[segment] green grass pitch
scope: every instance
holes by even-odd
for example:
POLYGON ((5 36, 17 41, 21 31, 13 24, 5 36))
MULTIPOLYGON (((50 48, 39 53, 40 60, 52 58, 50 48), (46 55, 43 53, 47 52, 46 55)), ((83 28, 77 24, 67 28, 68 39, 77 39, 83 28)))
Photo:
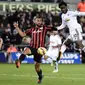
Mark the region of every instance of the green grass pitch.
MULTIPOLYGON (((59 64, 59 72, 57 73, 52 73, 53 69, 54 68, 49 65, 51 64, 42 64, 41 66, 43 70, 44 77, 42 82, 41 85, 85 85, 85 66, 84 64, 78 65, 63 65, 59 64)), ((37 77, 36 73, 34 69, 34 65, 32 64, 22 64, 20 68, 18 69, 16 68, 14 64, 0 64, 0 85, 38 85, 37 82, 37 77)))

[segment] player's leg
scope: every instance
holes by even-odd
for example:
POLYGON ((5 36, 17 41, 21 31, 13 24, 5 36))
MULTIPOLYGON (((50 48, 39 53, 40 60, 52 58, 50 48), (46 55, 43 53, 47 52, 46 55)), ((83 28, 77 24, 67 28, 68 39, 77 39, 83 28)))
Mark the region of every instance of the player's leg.
POLYGON ((53 73, 56 72, 58 72, 58 64, 57 60, 59 52, 59 49, 54 49, 52 53, 53 53, 53 57, 52 58, 54 66, 54 70, 53 73))
POLYGON ((38 54, 35 54, 34 56, 35 66, 35 70, 38 76, 38 83, 41 83, 42 81, 43 76, 42 71, 42 69, 40 67, 42 56, 38 54))
POLYGON ((51 62, 51 66, 53 66, 53 59, 51 62))
POLYGON ((75 42, 77 46, 78 50, 79 48, 80 54, 85 53, 85 47, 82 42, 83 38, 81 32, 80 31, 76 31, 78 32, 77 39, 75 42))
POLYGON ((66 46, 72 43, 72 41, 69 36, 63 43, 60 49, 59 54, 57 60, 58 62, 60 59, 60 58, 65 51, 66 50, 66 46))
POLYGON ((82 43, 82 40, 78 41, 80 40, 76 41, 76 44, 79 51, 80 55, 85 54, 85 47, 82 43))
POLYGON ((57 60, 58 62, 60 59, 60 58, 65 51, 66 49, 66 45, 64 44, 63 43, 60 49, 59 54, 57 60))
POLYGON ((48 57, 47 55, 44 55, 44 58, 45 60, 49 58, 48 57))
POLYGON ((43 76, 42 73, 42 69, 40 67, 40 63, 36 62, 35 63, 35 69, 38 76, 38 80, 37 83, 41 83, 42 81, 43 76))
POLYGON ((51 66, 53 66, 53 61, 51 57, 52 57, 51 51, 52 52, 49 48, 48 50, 44 56, 44 58, 46 61, 49 57, 51 60, 51 66))
POLYGON ((82 42, 83 39, 82 34, 78 29, 77 32, 78 36, 77 34, 77 39, 76 43, 80 50, 81 48, 83 52, 84 51, 85 53, 85 47, 82 42))
POLYGON ((41 83, 43 77, 42 73, 42 69, 40 67, 42 56, 37 53, 37 49, 29 47, 30 48, 26 48, 22 55, 20 56, 19 61, 21 62, 25 59, 25 55, 28 54, 33 54, 34 56, 35 66, 34 64, 35 68, 36 73, 37 71, 38 79, 38 83, 41 83))
POLYGON ((21 63, 25 58, 27 54, 31 54, 31 49, 27 47, 24 51, 20 56, 19 59, 18 58, 15 62, 17 68, 19 68, 21 63))
POLYGON ((82 40, 77 40, 79 41, 75 41, 75 42, 77 46, 77 48, 82 49, 84 48, 84 45, 82 44, 82 40))
POLYGON ((55 60, 53 60, 54 68, 53 73, 58 72, 58 62, 55 60))

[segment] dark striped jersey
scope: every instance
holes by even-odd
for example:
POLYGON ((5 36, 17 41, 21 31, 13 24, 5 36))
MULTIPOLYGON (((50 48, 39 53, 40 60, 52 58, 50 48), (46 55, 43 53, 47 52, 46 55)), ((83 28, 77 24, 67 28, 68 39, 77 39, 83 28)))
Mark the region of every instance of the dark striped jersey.
POLYGON ((50 30, 52 29, 45 26, 42 27, 38 28, 36 27, 32 27, 34 28, 28 29, 26 32, 25 31, 26 35, 31 35, 31 39, 30 46, 34 48, 43 47, 44 47, 46 34, 48 30, 50 30))

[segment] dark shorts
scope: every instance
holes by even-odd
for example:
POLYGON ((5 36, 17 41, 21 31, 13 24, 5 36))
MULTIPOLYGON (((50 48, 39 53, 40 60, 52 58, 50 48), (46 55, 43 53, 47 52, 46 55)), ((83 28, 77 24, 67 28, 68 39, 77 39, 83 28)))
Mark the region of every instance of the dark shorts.
POLYGON ((27 47, 31 50, 31 54, 34 55, 34 61, 39 62, 37 63, 41 63, 42 55, 41 55, 37 53, 37 49, 35 48, 33 48, 29 46, 27 47))

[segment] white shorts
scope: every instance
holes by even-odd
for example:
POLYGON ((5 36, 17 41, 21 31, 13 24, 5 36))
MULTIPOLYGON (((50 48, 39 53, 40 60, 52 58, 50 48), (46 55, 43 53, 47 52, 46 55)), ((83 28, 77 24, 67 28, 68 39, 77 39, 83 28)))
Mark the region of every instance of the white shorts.
POLYGON ((84 39, 82 37, 82 36, 81 32, 78 30, 76 29, 72 31, 68 37, 68 39, 73 40, 71 41, 76 41, 84 39))
POLYGON ((52 59, 52 60, 56 61, 57 58, 59 54, 59 49, 57 48, 53 49, 52 50, 50 49, 49 48, 45 55, 52 59))

